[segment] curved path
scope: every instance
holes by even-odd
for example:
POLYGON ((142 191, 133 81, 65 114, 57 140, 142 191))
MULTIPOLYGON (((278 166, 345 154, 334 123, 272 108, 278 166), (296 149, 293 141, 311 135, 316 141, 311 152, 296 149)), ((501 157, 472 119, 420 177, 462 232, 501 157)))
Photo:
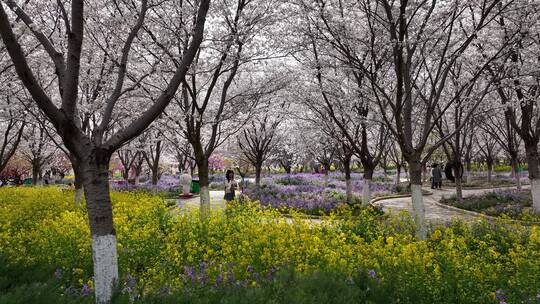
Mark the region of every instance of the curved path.
MULTIPOLYGON (((426 188, 425 191, 433 192, 432 194, 423 196, 426 220, 434 222, 445 222, 450 221, 453 219, 458 219, 466 221, 473 221, 482 219, 482 217, 442 207, 437 204, 443 197, 450 197, 456 193, 454 188, 432 189, 426 188)), ((381 206, 385 212, 398 212, 402 210, 406 210, 412 213, 412 208, 411 197, 405 197, 403 198, 392 198, 380 200, 372 204, 380 207, 381 206)), ((463 189, 463 196, 465 197, 481 194, 497 190, 510 189, 515 189, 515 187, 506 187, 502 188, 472 189, 463 189)), ((523 186, 524 190, 528 188, 528 186, 523 186)))

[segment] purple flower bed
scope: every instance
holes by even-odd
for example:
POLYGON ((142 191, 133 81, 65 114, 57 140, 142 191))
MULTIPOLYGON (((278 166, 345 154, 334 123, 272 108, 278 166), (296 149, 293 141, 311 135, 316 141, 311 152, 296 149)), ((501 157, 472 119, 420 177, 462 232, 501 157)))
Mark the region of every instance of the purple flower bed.
POLYGON ((490 216, 501 217, 524 220, 540 221, 540 217, 533 214, 531 210, 532 200, 530 190, 517 190, 497 190, 480 195, 475 195, 464 198, 462 202, 458 202, 455 196, 441 201, 443 203, 467 210, 483 213, 490 216))
MULTIPOLYGON (((250 199, 259 201, 264 206, 268 206, 274 208, 290 208, 297 209, 310 214, 328 213, 340 205, 346 203, 346 183, 343 175, 338 173, 331 173, 327 177, 321 174, 314 174, 300 173, 302 174, 282 175, 274 175, 263 178, 261 187, 250 186, 244 192, 250 199)), ((351 178, 353 195, 353 203, 360 203, 359 197, 362 193, 363 185, 361 174, 352 174, 351 178)), ((394 186, 390 184, 373 183, 371 187, 372 191, 372 196, 379 196, 392 193, 394 186)))

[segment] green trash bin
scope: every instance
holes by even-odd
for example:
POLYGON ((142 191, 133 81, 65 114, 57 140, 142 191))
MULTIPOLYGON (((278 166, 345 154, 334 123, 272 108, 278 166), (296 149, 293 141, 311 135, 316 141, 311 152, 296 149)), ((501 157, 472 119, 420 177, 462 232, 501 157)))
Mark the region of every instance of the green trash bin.
POLYGON ((23 183, 25 185, 32 185, 33 179, 31 178, 26 178, 23 183))
POLYGON ((199 194, 200 192, 200 184, 199 180, 192 180, 190 187, 190 193, 199 194))

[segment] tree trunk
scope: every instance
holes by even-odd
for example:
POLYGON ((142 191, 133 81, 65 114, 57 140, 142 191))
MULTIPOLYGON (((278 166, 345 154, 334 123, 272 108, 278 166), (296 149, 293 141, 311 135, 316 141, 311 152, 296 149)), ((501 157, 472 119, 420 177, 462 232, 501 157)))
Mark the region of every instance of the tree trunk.
POLYGON ((462 178, 460 177, 456 177, 455 179, 456 193, 456 197, 459 202, 462 202, 463 200, 463 193, 462 178))
POLYGON ((155 186, 157 185, 159 178, 158 173, 159 175, 159 167, 158 165, 152 168, 152 185, 155 186))
POLYGON ((286 174, 291 174, 291 166, 285 165, 283 165, 284 171, 285 169, 286 174))
POLYGON ((427 166, 428 165, 423 164, 422 167, 422 183, 426 182, 428 179, 428 171, 429 173, 427 166))
POLYGON ((261 175, 262 169, 262 163, 255 165, 255 182, 256 186, 260 186, 261 175))
POLYGON ((96 299, 96 303, 110 303, 115 284, 118 282, 118 268, 115 231, 113 223, 112 209, 109 192, 108 169, 109 157, 105 156, 100 157, 90 156, 90 160, 86 160, 81 167, 83 174, 84 191, 92 239, 92 251, 94 270, 94 280, 96 299))
POLYGON ((210 209, 210 204, 209 181, 209 171, 208 160, 204 156, 198 158, 197 163, 199 180, 200 188, 200 210, 202 218, 206 218, 209 213, 210 209))
POLYGON ((487 179, 488 183, 492 183, 493 164, 493 160, 488 160, 487 162, 486 160, 488 174, 487 179))
POLYGON ((401 165, 396 165, 396 174, 395 185, 398 186, 400 182, 401 172, 401 165))
POLYGON ((328 176, 329 174, 331 165, 329 164, 325 164, 323 165, 324 167, 325 173, 324 171, 325 176, 328 176))
POLYGON ((327 187, 329 183, 329 171, 330 165, 324 164, 323 163, 324 177, 324 186, 327 187))
POLYGON ((472 169, 471 171, 472 166, 470 161, 466 161, 465 165, 466 169, 465 170, 466 182, 467 184, 471 184, 472 182, 472 169))
POLYGON ((369 168, 366 166, 364 166, 363 180, 363 184, 362 193, 363 191, 362 200, 362 204, 363 206, 367 206, 371 200, 371 185, 373 176, 374 168, 369 168))
POLYGON ((124 168, 122 175, 123 175, 124 180, 126 184, 126 186, 129 182, 129 174, 130 168, 124 168))
POLYGON ((350 162, 350 158, 347 158, 343 160, 343 167, 345 175, 346 189, 346 200, 348 204, 352 203, 352 188, 351 177, 350 162))
POLYGON ((521 174, 518 170, 518 166, 519 164, 517 158, 512 157, 510 162, 511 162, 512 173, 514 180, 515 178, 516 185, 518 190, 521 190, 522 188, 520 176, 521 174))
POLYGON ((540 166, 540 160, 536 143, 531 145, 526 145, 526 150, 528 165, 529 178, 531 181, 531 191, 533 202, 533 210, 536 214, 540 214, 540 169, 539 164, 540 166))
POLYGON ((74 198, 74 202, 76 207, 80 207, 82 204, 84 191, 82 175, 81 169, 77 162, 72 160, 72 165, 74 173, 74 185, 75 189, 74 198))
POLYGON ((456 196, 457 200, 460 202, 464 201, 463 200, 463 196, 462 177, 462 165, 459 160, 454 160, 453 163, 453 173, 455 178, 456 196))
POLYGON ((411 185, 411 189, 412 207, 415 221, 416 225, 416 232, 417 236, 420 240, 424 240, 426 237, 425 214, 425 208, 423 200, 422 189, 422 167, 421 163, 419 159, 414 159, 409 162, 409 166, 411 185))
POLYGON ((34 160, 34 162, 32 165, 32 185, 36 186, 38 184, 39 178, 39 173, 41 170, 40 166, 34 160))

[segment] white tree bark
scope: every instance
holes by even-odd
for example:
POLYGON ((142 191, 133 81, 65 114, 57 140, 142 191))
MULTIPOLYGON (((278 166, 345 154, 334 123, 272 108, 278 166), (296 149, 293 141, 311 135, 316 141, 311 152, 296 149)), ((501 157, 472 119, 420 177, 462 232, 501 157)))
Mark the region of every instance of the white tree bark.
POLYGON ((77 207, 80 207, 82 203, 84 193, 84 189, 82 188, 78 188, 76 189, 75 190, 74 198, 75 202, 75 206, 77 207))
POLYGON ((350 203, 352 202, 352 184, 350 179, 346 179, 346 194, 347 202, 350 203))
POLYGON ((518 191, 522 189, 521 179, 520 178, 521 173, 519 172, 518 171, 515 165, 513 165, 512 168, 512 176, 515 180, 518 191))
POLYGON ((94 280, 96 300, 98 304, 110 302, 114 288, 118 281, 118 271, 116 245, 116 237, 113 235, 108 235, 100 236, 94 235, 92 238, 93 262, 94 266, 94 280))
POLYGON ((422 191, 421 185, 411 184, 412 200, 412 205, 415 222, 417 226, 417 235, 420 240, 424 240, 426 237, 425 214, 425 209, 423 200, 422 191))
POLYGON ((465 173, 466 181, 467 184, 470 184, 472 181, 472 172, 467 170, 463 173, 465 173))
POLYGON ((540 214, 540 179, 531 179, 531 192, 533 200, 533 210, 536 214, 540 214))
POLYGON ((367 206, 371 200, 371 180, 369 179, 364 179, 363 182, 363 193, 362 204, 363 206, 367 206))
POLYGON ((210 197, 209 188, 206 186, 201 186, 200 191, 200 210, 202 215, 205 216, 209 213, 210 209, 210 197))

